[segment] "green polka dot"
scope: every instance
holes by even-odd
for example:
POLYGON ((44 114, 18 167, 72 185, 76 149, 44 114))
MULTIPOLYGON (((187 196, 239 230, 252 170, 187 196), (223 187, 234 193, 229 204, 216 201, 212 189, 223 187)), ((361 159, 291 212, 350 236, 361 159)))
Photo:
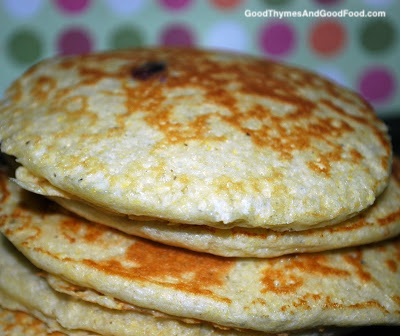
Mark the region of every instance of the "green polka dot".
POLYGON ((19 30, 10 35, 8 42, 6 47, 10 58, 18 63, 25 64, 33 63, 37 61, 41 56, 43 50, 41 41, 38 35, 33 32, 29 30, 19 30))
POLYGON ((144 38, 141 31, 133 27, 129 26, 118 27, 112 34, 111 37, 111 41, 110 45, 112 49, 121 49, 131 47, 135 47, 143 45, 144 38))
POLYGON ((394 44, 396 32, 394 26, 386 19, 375 19, 368 22, 362 27, 360 37, 362 47, 366 50, 370 52, 382 52, 387 50, 394 44))
POLYGON ((263 0, 264 4, 269 6, 276 7, 286 6, 288 3, 292 1, 293 0, 263 0))

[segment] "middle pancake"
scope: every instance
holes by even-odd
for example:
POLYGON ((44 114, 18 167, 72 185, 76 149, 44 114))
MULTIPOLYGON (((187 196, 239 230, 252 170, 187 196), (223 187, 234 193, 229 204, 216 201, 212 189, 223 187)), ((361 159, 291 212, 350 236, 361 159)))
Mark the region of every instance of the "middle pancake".
POLYGON ((46 195, 67 209, 91 221, 109 226, 129 234, 174 246, 183 247, 191 250, 231 257, 274 257, 291 253, 306 252, 315 252, 365 244, 389 238, 400 233, 400 161, 396 157, 393 164, 392 175, 388 187, 372 206, 357 216, 335 225, 300 231, 277 231, 261 228, 247 228, 237 227, 226 229, 213 228, 205 225, 169 224, 154 220, 142 221, 131 219, 125 216, 105 212, 81 201, 54 196, 49 196, 45 188, 45 181, 30 181, 23 173, 24 169, 17 170, 18 184, 31 191, 46 195))

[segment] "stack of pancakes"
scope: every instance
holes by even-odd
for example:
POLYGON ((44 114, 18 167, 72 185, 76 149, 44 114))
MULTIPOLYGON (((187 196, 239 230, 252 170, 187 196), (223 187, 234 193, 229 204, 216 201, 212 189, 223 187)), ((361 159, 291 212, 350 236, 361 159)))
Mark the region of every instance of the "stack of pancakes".
POLYGON ((12 172, 2 170, 0 182, 1 241, 0 246, 0 333, 7 335, 47 335, 55 331, 70 335, 205 335, 237 336, 288 333, 296 335, 336 334, 358 326, 381 324, 400 325, 400 238, 395 238, 400 232, 400 162, 394 158, 386 128, 367 103, 354 93, 307 71, 243 55, 187 49, 150 48, 102 53, 46 60, 31 68, 9 88, 0 106, 1 151, 18 164, 12 172))

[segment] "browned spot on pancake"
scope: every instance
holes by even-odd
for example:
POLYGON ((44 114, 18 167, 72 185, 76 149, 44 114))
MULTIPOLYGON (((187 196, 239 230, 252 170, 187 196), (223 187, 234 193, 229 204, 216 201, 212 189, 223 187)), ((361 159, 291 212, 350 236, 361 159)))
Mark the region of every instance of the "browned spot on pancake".
POLYGON ((308 164, 309 168, 317 172, 326 174, 327 176, 329 172, 330 165, 328 160, 324 158, 324 159, 321 160, 317 162, 308 162, 308 164))
POLYGON ((337 276, 341 277, 350 275, 348 271, 338 268, 334 267, 329 264, 326 256, 319 254, 313 255, 297 255, 291 259, 286 268, 293 269, 297 269, 303 272, 308 273, 315 273, 326 276, 337 276))
MULTIPOLYGON (((384 148, 387 154, 390 154, 391 150, 391 143, 389 137, 380 130, 376 125, 381 123, 380 121, 369 104, 360 97, 360 102, 365 104, 361 107, 364 114, 363 116, 356 116, 352 114, 346 113, 343 109, 336 105, 332 102, 326 99, 321 99, 320 102, 334 111, 339 115, 349 118, 355 122, 362 125, 369 127, 380 143, 384 148)), ((389 163, 390 155, 382 158, 382 167, 387 170, 389 163)), ((344 98, 341 95, 340 99, 344 98)))
MULTIPOLYGON (((61 107, 65 112, 63 122, 67 124, 73 124, 79 122, 83 122, 88 125, 98 120, 98 115, 94 112, 89 109, 88 97, 83 95, 78 95, 68 96, 68 95, 61 99, 60 98, 60 103, 61 107)), ((62 137, 64 134, 58 132, 57 137, 62 137)), ((81 135, 82 136, 90 136, 89 132, 81 135)))
MULTIPOLYGON (((73 88, 69 87, 64 87, 66 88, 59 88, 54 94, 54 98, 53 98, 55 102, 60 102, 62 103, 65 98, 73 92, 73 88)), ((53 111, 49 111, 50 113, 53 111)), ((65 99, 64 101, 66 101, 65 99)))
POLYGON ((257 298, 251 302, 253 303, 251 304, 257 304, 266 305, 267 303, 267 301, 261 298, 257 298))
POLYGON ((381 132, 379 128, 375 125, 382 123, 377 116, 373 111, 373 108, 365 101, 359 96, 360 102, 364 102, 364 106, 361 106, 362 110, 364 114, 363 116, 355 115, 347 113, 343 109, 336 105, 332 102, 326 99, 321 99, 320 102, 327 106, 340 115, 345 116, 349 118, 358 123, 369 127, 382 145, 385 149, 388 154, 391 150, 391 144, 388 136, 381 132))
POLYGON ((382 305, 378 302, 374 300, 371 300, 369 301, 358 303, 351 305, 341 305, 344 307, 359 309, 363 309, 367 308, 372 307, 378 308, 386 313, 388 313, 387 309, 382 305))
POLYGON ((371 280, 372 279, 371 274, 364 269, 363 264, 364 262, 362 258, 362 252, 358 250, 351 253, 344 254, 343 258, 344 260, 351 265, 356 269, 356 273, 360 279, 367 282, 371 280))
POLYGON ((63 220, 60 225, 61 230, 60 230, 64 237, 70 241, 70 243, 74 243, 78 239, 82 239, 86 242, 91 243, 98 241, 102 237, 104 233, 104 229, 102 229, 102 226, 95 223, 91 223, 87 222, 82 219, 78 218, 70 217, 70 218, 63 220), (85 223, 85 225, 82 224, 85 223))
MULTIPOLYGON (((65 58, 58 64, 58 68, 61 70, 69 70, 73 68, 76 64, 76 61, 72 58, 65 58)), ((79 56, 78 54, 77 58, 82 59, 83 59, 80 54, 79 56)))
POLYGON ((331 276, 334 277, 346 277, 352 275, 348 271, 329 265, 326 256, 319 254, 299 254, 299 255, 274 258, 268 259, 268 265, 263 272, 264 276, 262 279, 264 286, 263 293, 270 291, 280 294, 286 294, 295 292, 302 284, 304 280, 303 276, 307 274, 318 274, 325 277, 331 276), (274 265, 278 265, 277 269, 274 265))
POLYGON ((76 260, 73 259, 69 257, 64 257, 64 258, 57 254, 54 254, 48 251, 47 249, 39 247, 33 247, 30 245, 28 240, 26 240, 19 245, 26 247, 35 252, 38 253, 45 255, 51 258, 56 259, 63 262, 70 263, 76 263, 76 260))
POLYGON ((78 65, 78 69, 80 76, 81 79, 80 84, 82 85, 86 85, 90 86, 94 85, 104 78, 121 78, 123 74, 122 72, 118 71, 112 73, 110 72, 105 71, 101 68, 87 67, 89 66, 82 65, 78 65))
POLYGON ((0 314, 0 323, 3 329, 6 333, 10 333, 10 335, 21 335, 28 334, 54 336, 65 336, 65 334, 58 332, 47 332, 46 326, 43 322, 36 318, 24 312, 18 311, 13 311, 3 310, 0 314))
POLYGON ((22 232, 26 231, 30 233, 29 237, 24 238, 27 245, 30 240, 35 240, 41 233, 40 227, 32 225, 32 215, 28 212, 21 208, 16 207, 13 211, 9 218, 8 223, 13 223, 14 221, 18 225, 10 225, 6 231, 6 235, 12 235, 16 232, 22 232))
POLYGON ((273 292, 279 294, 283 294, 294 293, 304 282, 302 278, 293 274, 289 274, 284 270, 268 269, 264 271, 264 276, 262 280, 264 287, 260 293, 273 292))
POLYGON ((52 78, 47 76, 39 76, 41 77, 36 78, 35 83, 32 87, 30 94, 38 100, 42 102, 44 102, 48 97, 50 92, 54 91, 57 85, 55 79, 52 78))
POLYGON ((79 292, 81 292, 87 290, 83 287, 72 284, 72 283, 65 282, 61 284, 58 284, 58 288, 61 290, 78 293, 79 292))
POLYGON ((8 199, 10 195, 10 192, 7 187, 7 176, 5 172, 1 170, 0 171, 0 205, 4 204, 8 199))
MULTIPOLYGON (((384 148, 386 152, 386 153, 390 154, 392 150, 391 142, 389 137, 378 128, 376 127, 372 127, 372 130, 374 134, 378 139, 380 143, 384 148)), ((382 165, 385 170, 388 169, 390 160, 390 155, 387 156, 382 158, 382 165)), ((375 117, 376 122, 380 122, 376 116, 375 117)))
POLYGON ((294 298, 294 301, 289 305, 284 305, 279 309, 284 312, 291 309, 296 309, 300 307, 304 308, 305 309, 311 309, 312 305, 314 305, 320 301, 324 298, 326 297, 320 294, 310 293, 306 293, 306 294, 294 298))
POLYGON ((79 222, 75 219, 73 218, 69 218, 71 219, 66 219, 61 222, 60 226, 62 235, 71 243, 75 243, 76 239, 73 235, 75 236, 78 233, 80 226, 79 222))
MULTIPOLYGON (((342 108, 336 105, 331 101, 326 99, 320 99, 320 103, 328 107, 333 111, 342 116, 345 116, 350 118, 354 121, 361 124, 368 125, 369 121, 367 117, 362 116, 357 116, 346 113, 342 108)), ((365 111, 369 111, 369 109, 365 109, 365 111)), ((371 116, 370 114, 369 117, 371 116)))
MULTIPOLYGON (((215 187, 219 189, 222 193, 228 193, 232 194, 237 193, 242 193, 246 191, 246 189, 254 190, 255 193, 259 192, 260 193, 262 192, 256 179, 241 181, 234 181, 226 176, 221 176, 214 179, 214 183, 215 187)), ((278 186, 274 191, 278 191, 278 186)))
POLYGON ((319 294, 308 293, 300 297, 296 298, 296 299, 292 304, 292 305, 295 309, 296 308, 302 307, 301 308, 310 310, 315 303, 316 302, 320 301, 322 298, 323 297, 319 294))
POLYGON ((388 259, 385 261, 387 266, 389 270, 393 272, 397 272, 398 267, 396 262, 395 261, 391 259, 388 259))
POLYGON ((362 159, 363 159, 363 157, 357 150, 353 149, 352 150, 351 148, 350 153, 354 161, 357 163, 362 159))
POLYGON ((138 239, 137 242, 131 245, 126 252, 124 257, 111 259, 98 262, 85 259, 84 263, 109 274, 116 275, 123 277, 152 283, 175 288, 179 290, 201 295, 210 296, 216 299, 230 302, 229 299, 221 297, 212 290, 224 285, 226 276, 235 264, 234 259, 221 257, 205 254, 201 254, 187 250, 138 239), (133 263, 135 266, 126 266, 126 262, 133 263))
POLYGON ((80 221, 79 221, 75 218, 67 218, 69 219, 65 219, 61 222, 60 227, 63 232, 69 232, 75 235, 79 232, 81 225, 80 221))
POLYGON ((392 213, 385 217, 377 219, 379 225, 384 226, 385 226, 389 224, 399 220, 400 218, 400 209, 392 213))
POLYGON ((42 64, 42 62, 39 62, 29 67, 27 71, 24 73, 23 77, 31 77, 38 71, 42 64))
POLYGON ((40 270, 42 271, 38 271, 34 274, 37 276, 42 278, 46 278, 48 274, 47 272, 40 270))
MULTIPOLYGON (((15 311, 14 310, 13 315, 15 321, 6 326, 5 331, 9 331, 13 329, 14 327, 19 326, 24 328, 25 323, 27 323, 29 318, 29 315, 23 312, 19 311, 15 311)), ((29 324, 29 328, 36 329, 37 325, 41 323, 37 319, 32 319, 29 324)))
MULTIPOLYGON (((313 229, 301 231, 306 235, 318 235, 322 237, 327 234, 342 232, 351 231, 359 229, 368 226, 372 224, 364 220, 365 216, 361 214, 354 218, 344 222, 345 223, 341 223, 327 227, 313 229)), ((282 232, 282 234, 297 234, 295 233, 287 232, 282 232)))
POLYGON ((308 301, 302 298, 298 298, 297 300, 292 303, 293 307, 298 308, 307 309, 305 310, 310 310, 311 308, 311 307, 308 301))
POLYGON ((395 295, 395 296, 392 297, 392 299, 399 307, 400 305, 400 296, 395 295))
POLYGON ((185 274, 193 274, 193 282, 198 282, 207 287, 219 286, 224 284, 223 279, 234 264, 233 259, 218 257, 210 255, 197 253, 185 250, 148 242, 144 240, 139 240, 134 244, 132 244, 126 254, 127 260, 134 261, 140 265, 136 272, 140 274, 144 277, 181 277, 185 274), (149 267, 154 268, 149 273, 149 267))
POLYGON ((101 229, 101 226, 93 223, 91 224, 89 224, 88 227, 89 229, 86 230, 84 237, 83 237, 85 241, 89 242, 93 242, 97 241, 103 236, 104 232, 105 231, 101 229))
POLYGON ((390 162, 388 158, 386 157, 382 157, 381 160, 381 164, 383 168, 383 169, 387 171, 389 167, 389 162, 390 162))
POLYGON ((233 236, 239 235, 243 235, 249 237, 255 237, 261 239, 265 239, 270 235, 272 234, 278 236, 283 235, 286 233, 284 232, 275 232, 271 230, 265 229, 261 231, 264 233, 259 232, 262 230, 254 229, 248 228, 233 227, 231 230, 233 236))
POLYGON ((324 231, 328 230, 330 233, 341 232, 345 232, 359 229, 367 226, 372 225, 372 224, 364 220, 364 216, 362 215, 358 215, 360 216, 355 217, 355 219, 351 219, 351 224, 349 223, 335 225, 331 227, 319 229, 324 231))
MULTIPOLYGON (((98 115, 89 109, 88 96, 74 93, 74 89, 81 84, 76 84, 76 86, 61 88, 56 88, 57 85, 55 80, 46 76, 41 76, 36 79, 35 83, 32 84, 31 95, 40 102, 46 101, 46 104, 52 105, 51 106, 48 111, 49 114, 54 113, 59 113, 63 112, 63 116, 64 118, 63 123, 68 124, 75 125, 82 122, 88 125, 98 120, 98 115)), ((55 134, 55 138, 62 138, 65 134, 61 132, 55 134)), ((66 132, 71 132, 68 128, 66 132)))
POLYGON ((6 94, 10 96, 12 101, 15 103, 22 100, 22 96, 24 93, 22 87, 22 85, 20 81, 16 81, 6 90, 6 94))
MULTIPOLYGON (((90 289, 80 286, 67 282, 64 283, 60 284, 57 285, 57 289, 61 291, 67 292, 67 294, 73 293, 76 297, 79 297, 83 299, 83 300, 87 300, 87 296, 84 294, 89 291, 94 293, 101 297, 106 295, 92 288, 90 289)), ((138 311, 141 308, 136 308, 133 306, 123 301, 113 297, 112 299, 118 306, 117 310, 118 309, 138 311)), ((94 301, 88 300, 92 302, 94 301)))
POLYGON ((344 309, 349 309, 347 308, 354 309, 364 309, 374 307, 379 309, 385 312, 386 313, 388 313, 387 309, 378 302, 374 300, 367 301, 363 302, 359 302, 354 304, 345 304, 338 302, 333 302, 331 297, 327 295, 326 300, 326 301, 324 305, 325 308, 344 309))
POLYGON ((321 299, 323 297, 320 294, 308 293, 303 296, 306 298, 311 298, 316 301, 321 299))

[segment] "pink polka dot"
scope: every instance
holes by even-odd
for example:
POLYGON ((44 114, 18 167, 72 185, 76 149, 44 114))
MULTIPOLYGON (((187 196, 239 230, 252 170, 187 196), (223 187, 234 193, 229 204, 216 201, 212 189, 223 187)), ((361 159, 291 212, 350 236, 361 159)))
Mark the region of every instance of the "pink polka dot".
POLYGON ((159 0, 161 5, 165 8, 169 10, 181 10, 186 8, 191 2, 191 0, 159 0))
POLYGON ((68 14, 78 14, 85 10, 89 5, 90 4, 90 0, 57 0, 56 3, 59 8, 64 12, 68 14))
POLYGON ((296 38, 293 28, 287 23, 277 22, 273 23, 270 23, 261 28, 259 41, 261 49, 266 53, 273 56, 285 56, 292 52, 295 46, 296 38))
POLYGON ((194 39, 195 41, 194 35, 190 28, 186 26, 179 24, 173 24, 163 29, 160 36, 160 44, 166 46, 173 46, 171 45, 180 46, 192 46, 195 44, 194 39))
POLYGON ((372 103, 376 103, 379 104, 387 102, 391 98, 393 97, 396 89, 396 83, 395 79, 389 70, 381 66, 376 67, 368 68, 361 74, 359 82, 359 90, 364 97, 366 99, 372 103))
POLYGON ((59 35, 57 43, 58 53, 64 55, 80 54, 89 53, 92 49, 92 45, 93 43, 89 33, 85 30, 80 28, 68 28, 59 35))
POLYGON ((223 10, 229 10, 233 9, 239 5, 241 4, 242 0, 211 0, 211 3, 216 7, 223 10))

